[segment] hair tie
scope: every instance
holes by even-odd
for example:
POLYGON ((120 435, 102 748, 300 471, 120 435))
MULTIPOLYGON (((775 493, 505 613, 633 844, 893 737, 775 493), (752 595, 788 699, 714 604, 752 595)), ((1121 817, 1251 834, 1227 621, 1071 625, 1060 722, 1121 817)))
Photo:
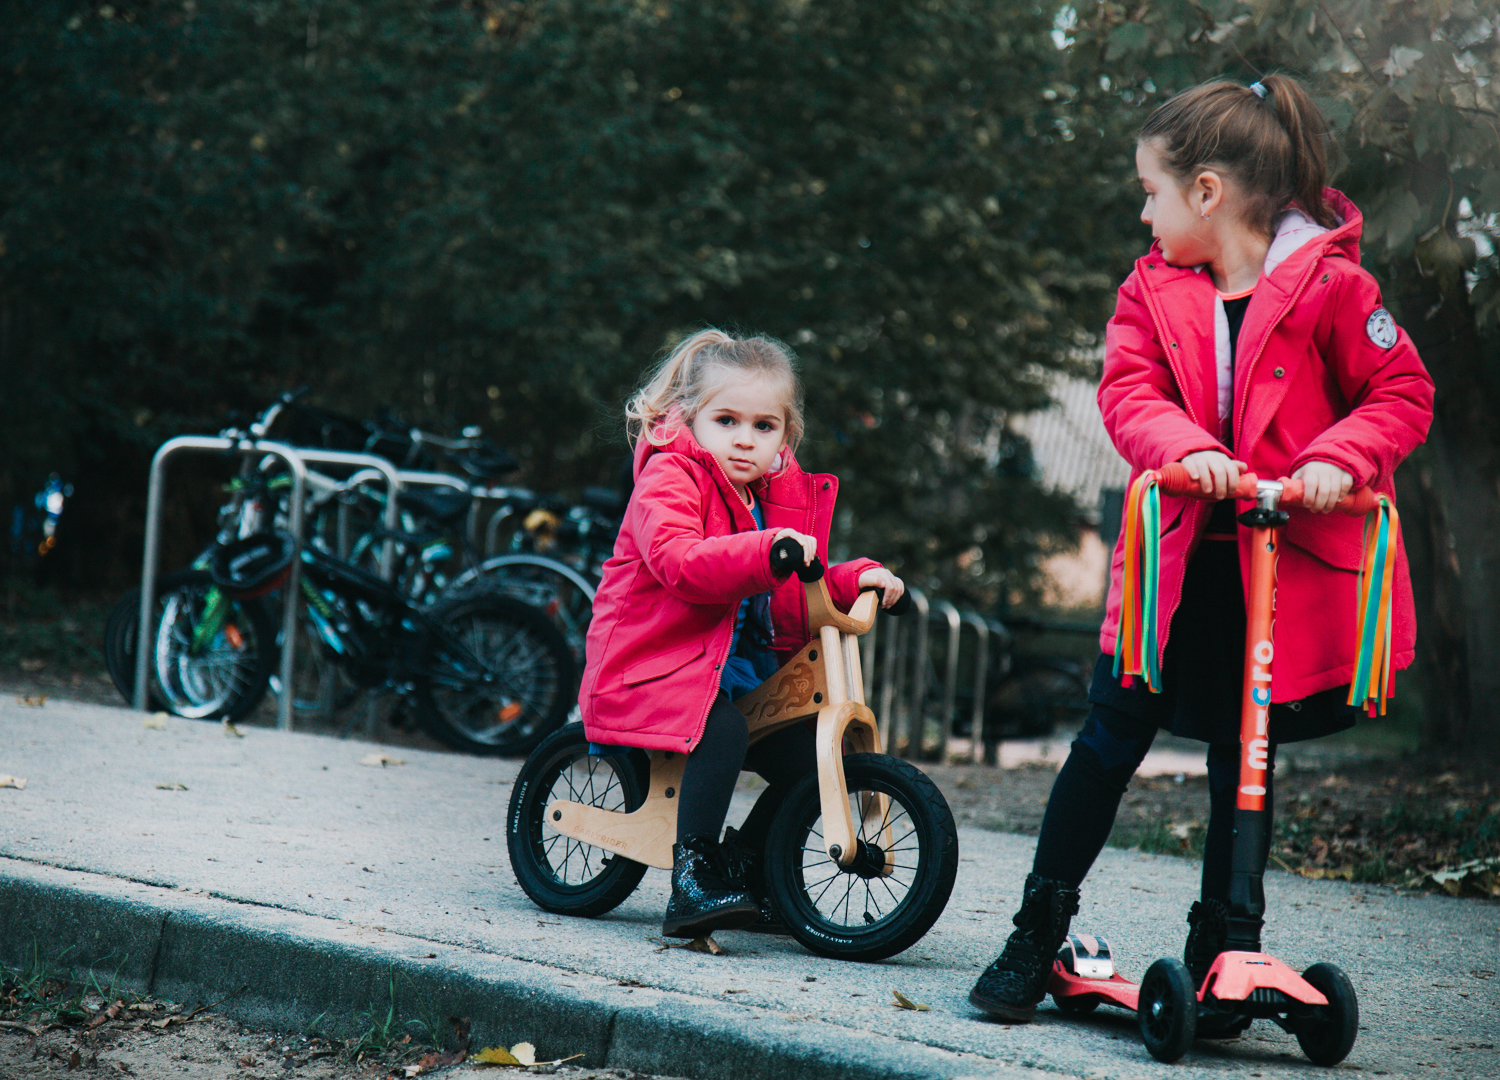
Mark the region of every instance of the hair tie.
POLYGON ((1263 101, 1266 99, 1267 89, 1261 82, 1258 81, 1251 84, 1248 89, 1263 101))

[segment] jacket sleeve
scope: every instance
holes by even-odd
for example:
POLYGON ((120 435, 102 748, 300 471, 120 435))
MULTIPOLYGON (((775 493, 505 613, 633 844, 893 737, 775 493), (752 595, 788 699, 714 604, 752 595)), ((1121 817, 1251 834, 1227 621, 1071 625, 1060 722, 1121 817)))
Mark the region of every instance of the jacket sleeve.
POLYGON ((867 569, 878 568, 883 564, 867 558, 859 558, 843 563, 837 564, 828 568, 826 575, 830 596, 834 603, 840 610, 847 612, 858 598, 859 591, 858 578, 867 569))
POLYGON ((641 472, 631 501, 638 518, 635 531, 648 570, 673 596, 692 604, 729 603, 775 587, 785 578, 771 572, 770 551, 775 533, 771 530, 748 531, 720 537, 706 537, 703 533, 701 495, 698 480, 691 471, 695 466, 676 455, 655 455, 641 472))
POLYGON ((1195 451, 1214 450, 1233 456, 1219 440, 1192 420, 1183 406, 1170 366, 1156 335, 1137 272, 1132 272, 1118 292, 1116 311, 1107 324, 1103 373, 1097 397, 1104 425, 1118 452, 1137 470, 1155 469, 1195 451))
POLYGON ((1352 474, 1356 488, 1393 475, 1396 466, 1425 439, 1432 419, 1434 386, 1406 331, 1396 328, 1396 341, 1387 349, 1372 339, 1368 320, 1383 305, 1378 286, 1368 272, 1354 266, 1343 273, 1339 293, 1327 303, 1332 316, 1325 354, 1329 369, 1352 410, 1325 430, 1301 451, 1292 464, 1292 472, 1313 460, 1328 462, 1352 474))

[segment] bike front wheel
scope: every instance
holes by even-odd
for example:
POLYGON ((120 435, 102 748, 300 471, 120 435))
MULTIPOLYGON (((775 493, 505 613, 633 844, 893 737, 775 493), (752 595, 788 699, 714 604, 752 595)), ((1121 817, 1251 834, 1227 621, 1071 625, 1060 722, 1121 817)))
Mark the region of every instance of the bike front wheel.
POLYGON ((955 883, 958 861, 956 826, 944 796, 924 773, 904 761, 879 753, 844 756, 843 765, 859 849, 853 864, 845 869, 829 857, 823 829, 817 775, 808 775, 790 791, 772 825, 766 851, 767 885, 775 907, 794 936, 811 951, 834 958, 867 961, 883 959, 909 948, 929 930, 943 911, 955 883))
MULTIPOLYGON (((260 600, 228 598, 216 587, 207 571, 188 570, 161 575, 157 584, 148 670, 148 707, 192 719, 241 720, 259 704, 266 692, 277 654, 273 621, 260 600)), ((113 681, 127 701, 133 700, 139 623, 140 590, 127 592, 111 612, 105 628, 105 658, 113 681)))
POLYGON ((435 737, 455 748, 478 754, 517 756, 526 753, 564 724, 577 698, 577 670, 565 638, 542 612, 509 597, 478 594, 452 601, 432 614, 435 627, 414 693, 418 718, 435 737))

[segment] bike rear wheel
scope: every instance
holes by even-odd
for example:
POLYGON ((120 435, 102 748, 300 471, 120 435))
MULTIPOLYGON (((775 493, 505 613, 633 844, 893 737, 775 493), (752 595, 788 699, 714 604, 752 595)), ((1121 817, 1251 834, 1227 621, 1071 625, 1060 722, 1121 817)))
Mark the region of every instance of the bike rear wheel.
POLYGON ((577 670, 566 640, 544 613, 509 597, 480 594, 452 601, 432 614, 442 632, 433 635, 414 693, 418 720, 437 738, 455 748, 482 755, 523 755, 564 724, 577 699, 577 670))
POLYGON ((592 756, 581 724, 570 724, 546 737, 527 760, 515 782, 507 816, 507 840, 511 864, 522 890, 540 907, 549 912, 592 918, 611 910, 625 900, 641 881, 647 866, 553 831, 545 813, 552 800, 562 799, 625 814, 640 807, 647 793, 649 766, 643 752, 636 750, 608 757, 592 756))

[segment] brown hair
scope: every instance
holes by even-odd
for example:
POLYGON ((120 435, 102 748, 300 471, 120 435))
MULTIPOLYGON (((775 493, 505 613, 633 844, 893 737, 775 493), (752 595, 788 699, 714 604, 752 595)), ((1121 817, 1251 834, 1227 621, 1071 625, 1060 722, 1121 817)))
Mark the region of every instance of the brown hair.
POLYGON ((1320 110, 1299 82, 1285 76, 1267 75, 1257 85, 1265 91, 1264 97, 1252 88, 1225 81, 1209 82, 1179 93, 1155 110, 1141 130, 1140 142, 1156 141, 1163 165, 1186 184, 1202 168, 1216 168, 1236 180, 1246 201, 1242 211, 1246 224, 1268 236, 1274 233, 1276 221, 1291 200, 1320 225, 1332 229, 1338 221, 1323 195, 1328 173, 1328 125, 1320 110))
POLYGON ((738 338, 709 327, 681 340, 650 373, 645 384, 634 394, 626 406, 627 430, 632 446, 641 438, 660 446, 676 434, 659 426, 675 409, 681 424, 690 427, 704 403, 727 382, 738 377, 767 380, 778 384, 783 394, 786 446, 794 452, 804 432, 802 388, 790 350, 780 342, 765 336, 738 338))

